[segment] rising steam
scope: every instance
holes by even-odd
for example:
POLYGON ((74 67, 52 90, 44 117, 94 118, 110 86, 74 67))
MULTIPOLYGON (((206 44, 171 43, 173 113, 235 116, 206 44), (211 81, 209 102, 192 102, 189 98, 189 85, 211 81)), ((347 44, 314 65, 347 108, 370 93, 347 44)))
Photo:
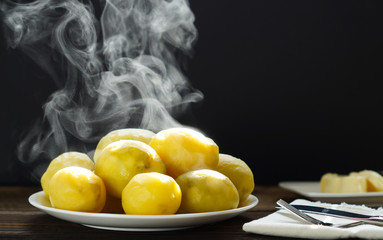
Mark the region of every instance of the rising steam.
MULTIPOLYGON (((34 127, 20 144, 18 155, 21 162, 47 164, 39 159, 50 159, 65 151, 89 151, 100 138, 111 130, 127 127, 138 127, 158 131, 165 128, 181 125, 171 117, 183 110, 188 103, 198 101, 202 98, 202 94, 191 87, 180 69, 177 59, 178 53, 189 54, 197 35, 194 23, 194 16, 189 7, 187 0, 108 0, 95 3, 73 0, 41 0, 22 4, 8 1, 0 5, 0 9, 4 13, 7 30, 7 43, 9 47, 20 49, 45 69, 60 90, 53 93, 43 107, 45 115, 42 122, 34 127), (96 16, 94 8, 97 4, 102 10, 101 16, 96 16)), ((34 177, 42 175, 37 166, 34 177)))

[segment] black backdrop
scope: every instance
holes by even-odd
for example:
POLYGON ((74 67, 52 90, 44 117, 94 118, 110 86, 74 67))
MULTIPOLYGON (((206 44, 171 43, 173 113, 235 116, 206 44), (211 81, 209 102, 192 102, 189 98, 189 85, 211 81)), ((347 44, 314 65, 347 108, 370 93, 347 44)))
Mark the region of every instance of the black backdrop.
POLYGON ((383 7, 380 1, 192 1, 191 6, 196 15, 196 23, 200 37, 195 49, 195 58, 191 61, 190 76, 196 87, 205 91, 205 103, 197 110, 197 121, 200 127, 209 132, 219 143, 222 151, 241 157, 253 168, 257 183, 269 183, 284 180, 316 180, 326 171, 346 172, 366 168, 377 170, 383 170, 382 152, 383 116, 382 79, 383 7))
MULTIPOLYGON (((192 106, 192 113, 181 117, 181 121, 199 128, 216 141, 221 151, 242 158, 254 171, 256 184, 272 184, 286 180, 318 180, 324 172, 331 171, 342 173, 363 169, 383 170, 382 151, 383 119, 382 108, 383 104, 382 89, 383 4, 379 1, 328 1, 242 0, 238 1, 220 0, 199 1, 190 0, 191 8, 195 15, 199 36, 194 48, 194 57, 188 61, 186 74, 193 86, 203 92, 205 96, 203 101, 192 106)), ((2 41, 1 69, 2 93, 1 134, 5 140, 1 145, 2 163, 0 184, 30 184, 25 166, 14 159, 14 149, 18 141, 16 133, 24 131, 35 118, 42 114, 41 106, 55 87, 35 65, 16 51, 7 52, 2 41), (36 78, 41 85, 31 84, 30 78, 36 78)))

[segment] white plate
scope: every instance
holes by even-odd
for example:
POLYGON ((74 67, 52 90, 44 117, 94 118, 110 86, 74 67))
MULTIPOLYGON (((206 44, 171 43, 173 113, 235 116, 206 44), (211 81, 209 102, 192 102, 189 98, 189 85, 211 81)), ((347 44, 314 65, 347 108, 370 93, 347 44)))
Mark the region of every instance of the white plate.
POLYGON ((345 202, 351 204, 362 204, 375 207, 379 206, 383 206, 383 192, 354 193, 324 193, 320 191, 320 182, 280 182, 279 186, 283 188, 294 192, 313 200, 331 203, 338 203, 345 202))
POLYGON ((120 214, 98 213, 89 213, 64 210, 53 208, 50 203, 46 198, 43 191, 41 191, 30 195, 29 200, 30 204, 39 209, 57 218, 71 222, 78 223, 89 227, 112 230, 127 231, 163 231, 180 229, 193 227, 205 224, 212 223, 228 219, 238 215, 252 208, 258 204, 258 200, 255 196, 250 195, 245 204, 246 205, 236 209, 221 211, 202 213, 179 214, 169 215, 130 215, 120 214))

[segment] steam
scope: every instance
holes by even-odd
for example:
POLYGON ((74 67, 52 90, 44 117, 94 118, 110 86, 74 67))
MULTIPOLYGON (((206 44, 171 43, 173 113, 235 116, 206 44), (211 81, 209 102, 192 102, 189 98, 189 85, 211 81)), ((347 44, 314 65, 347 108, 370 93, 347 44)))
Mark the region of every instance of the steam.
POLYGON ((41 0, 28 3, 20 4, 8 1, 0 5, 0 9, 4 12, 7 29, 7 42, 9 47, 20 49, 44 69, 60 89, 53 93, 43 107, 45 114, 42 121, 35 125, 20 144, 17 157, 24 163, 37 163, 34 172, 36 179, 42 174, 40 167, 47 162, 41 159, 51 159, 64 151, 90 151, 101 137, 111 130, 128 127, 138 127, 155 131, 181 125, 172 117, 184 111, 188 104, 202 99, 202 94, 191 87, 181 70, 178 57, 180 52, 185 56, 190 55, 193 43, 196 39, 197 33, 194 24, 194 16, 189 7, 187 0, 106 0, 94 5, 75 0, 41 0), (102 8, 102 15, 96 18, 95 11, 96 5, 102 8))

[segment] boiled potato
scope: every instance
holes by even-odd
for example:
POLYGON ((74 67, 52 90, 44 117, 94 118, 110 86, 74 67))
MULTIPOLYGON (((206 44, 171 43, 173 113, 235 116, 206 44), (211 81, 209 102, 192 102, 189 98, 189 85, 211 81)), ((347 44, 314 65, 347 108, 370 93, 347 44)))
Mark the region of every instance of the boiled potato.
POLYGON ((86 154, 78 152, 67 152, 60 155, 51 161, 47 169, 41 178, 41 185, 45 193, 45 195, 49 200, 49 184, 51 179, 56 172, 66 167, 72 166, 76 166, 85 168, 91 170, 95 169, 94 168, 94 164, 93 162, 86 154))
POLYGON ((120 129, 112 131, 103 137, 98 143, 93 158, 94 162, 97 162, 100 155, 103 149, 108 145, 113 142, 115 142, 121 140, 135 140, 143 142, 147 144, 149 144, 155 134, 155 133, 149 130, 133 128, 128 128, 124 129, 120 129))
POLYGON ((217 145, 213 140, 194 130, 186 128, 171 128, 158 132, 153 138, 150 145, 159 155, 166 166, 167 170, 167 174, 175 178, 186 172, 199 169, 214 169, 217 167, 219 156, 219 150, 217 145))
POLYGON ((180 205, 182 195, 180 187, 172 177, 160 173, 153 172, 149 173, 143 173, 135 175, 128 184, 127 184, 122 193, 122 205, 126 214, 155 215, 163 215, 176 213, 180 205))
POLYGON ((218 211, 233 209, 238 207, 239 201, 239 195, 235 186, 228 177, 216 171, 207 169, 200 170, 196 170, 185 173, 179 176, 176 180, 182 191, 182 198, 181 205, 178 212, 181 213, 194 213, 218 211))
POLYGON ((106 196, 106 192, 104 184, 101 178, 97 176, 91 171, 88 169, 80 167, 66 167, 55 173, 49 184, 49 198, 53 207, 60 209, 85 212, 99 212, 104 208, 106 196))
POLYGON ((217 167, 217 171, 223 174, 229 178, 233 182, 237 189, 240 197, 240 202, 246 201, 248 197, 254 189, 254 180, 252 171, 246 163, 240 159, 227 154, 219 154, 219 162, 217 167))
POLYGON ((138 173, 153 172, 166 173, 166 167, 155 150, 148 145, 142 142, 134 140, 119 140, 121 141, 114 142, 105 147, 95 165, 95 173, 104 180, 108 194, 116 198, 121 198, 122 191, 131 179, 138 173))

